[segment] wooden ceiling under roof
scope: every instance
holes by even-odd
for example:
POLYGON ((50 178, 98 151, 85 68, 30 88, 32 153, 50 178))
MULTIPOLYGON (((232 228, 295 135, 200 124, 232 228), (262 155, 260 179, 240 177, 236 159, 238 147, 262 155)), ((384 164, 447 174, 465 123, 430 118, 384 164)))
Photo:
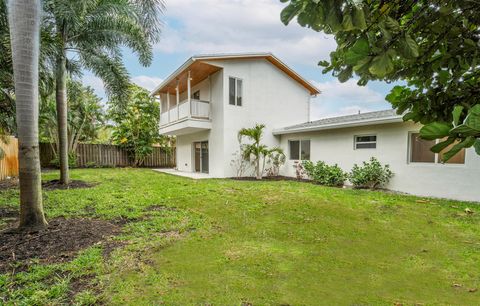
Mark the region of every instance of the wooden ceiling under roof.
POLYGON ((191 83, 192 87, 196 85, 206 79, 210 75, 222 69, 219 67, 211 65, 199 61, 195 61, 181 73, 173 80, 169 83, 162 87, 162 89, 156 93, 166 93, 175 94, 175 90, 178 82, 179 88, 179 93, 183 92, 187 90, 187 85, 188 71, 190 71, 191 83))

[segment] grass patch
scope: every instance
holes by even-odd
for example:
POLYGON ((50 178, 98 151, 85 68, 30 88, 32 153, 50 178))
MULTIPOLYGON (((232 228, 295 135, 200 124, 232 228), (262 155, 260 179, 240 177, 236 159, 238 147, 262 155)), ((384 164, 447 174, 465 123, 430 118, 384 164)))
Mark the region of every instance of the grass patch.
MULTIPOLYGON (((44 191, 46 217, 88 217, 124 223, 123 234, 115 238, 123 245, 106 258, 100 245, 83 251, 72 262, 50 265, 32 265, 28 271, 0 275, 0 304, 51 304, 74 303, 81 305, 104 303, 116 305, 132 304, 147 305, 155 304, 180 305, 196 304, 239 305, 243 303, 264 304, 314 305, 321 301, 326 304, 439 304, 478 305, 480 284, 480 207, 476 204, 442 200, 424 200, 416 197, 361 190, 345 190, 289 181, 257 182, 226 180, 193 180, 157 173, 144 169, 88 169, 72 171, 72 178, 100 184, 88 189, 44 191), (464 212, 467 207, 473 210, 473 214, 464 212)), ((18 190, 0 191, 0 208, 9 209, 18 205, 18 190)), ((46 173, 44 179, 55 179, 58 173, 46 173)))

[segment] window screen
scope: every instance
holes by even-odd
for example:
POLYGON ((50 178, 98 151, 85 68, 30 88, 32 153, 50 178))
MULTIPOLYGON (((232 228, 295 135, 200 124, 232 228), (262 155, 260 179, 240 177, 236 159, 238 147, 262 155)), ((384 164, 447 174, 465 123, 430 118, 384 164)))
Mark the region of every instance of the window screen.
POLYGON ((240 79, 233 77, 229 77, 229 104, 232 105, 242 106, 243 100, 243 81, 240 79))
POLYGON ((229 104, 231 105, 235 105, 235 101, 236 97, 235 98, 236 86, 236 79, 231 77, 229 79, 229 104))
POLYGON ((192 99, 200 100, 200 91, 197 91, 192 94, 192 99))
POLYGON ((435 163, 435 153, 429 150, 434 144, 435 146, 435 141, 430 141, 419 138, 420 134, 418 133, 412 133, 411 136, 410 142, 411 158, 410 162, 435 163))
POLYGON ((299 160, 300 154, 300 141, 289 141, 290 147, 290 160, 299 160))
POLYGON ((375 149, 376 147, 377 137, 374 135, 369 135, 367 136, 355 136, 355 149, 375 149))
POLYGON ((300 145, 301 149, 301 160, 310 160, 310 140, 302 140, 300 145))
POLYGON ((236 96, 237 107, 238 106, 242 106, 242 102, 243 94, 242 92, 243 88, 243 84, 242 80, 238 79, 237 79, 236 96))

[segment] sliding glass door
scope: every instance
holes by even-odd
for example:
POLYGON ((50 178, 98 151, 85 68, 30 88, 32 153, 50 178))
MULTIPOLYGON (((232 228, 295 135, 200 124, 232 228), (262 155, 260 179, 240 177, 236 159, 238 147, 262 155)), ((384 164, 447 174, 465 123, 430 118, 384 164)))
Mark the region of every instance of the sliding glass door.
POLYGON ((195 142, 194 145, 194 166, 195 172, 209 173, 209 157, 208 142, 206 141, 204 142, 195 142))

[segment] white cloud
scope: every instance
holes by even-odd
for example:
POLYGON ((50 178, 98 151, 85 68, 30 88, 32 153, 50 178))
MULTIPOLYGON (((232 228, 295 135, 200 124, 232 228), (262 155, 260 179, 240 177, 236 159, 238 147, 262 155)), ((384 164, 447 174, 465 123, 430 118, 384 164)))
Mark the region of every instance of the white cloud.
POLYGON ((84 85, 92 87, 96 94, 100 97, 105 97, 104 83, 103 82, 100 78, 95 76, 91 74, 87 74, 82 77, 82 81, 84 85))
POLYGON ((312 99, 311 120, 328 117, 353 114, 360 112, 366 112, 385 109, 387 109, 391 106, 386 102, 382 93, 378 92, 367 86, 357 86, 357 79, 351 79, 344 83, 340 83, 337 79, 325 82, 319 82, 311 81, 323 92, 316 98, 312 99))
POLYGON ((162 41, 156 46, 156 50, 169 53, 183 51, 189 53, 206 53, 271 51, 288 62, 315 65, 320 60, 328 58, 329 53, 335 49, 336 44, 332 36, 301 27, 293 20, 289 26, 284 26, 280 20, 280 12, 285 5, 276 0, 171 0, 166 3, 167 10, 166 15, 171 24, 167 22, 162 41))
POLYGON ((132 78, 132 82, 150 91, 152 90, 160 84, 163 80, 163 79, 156 77, 152 77, 144 75, 140 75, 132 78))
POLYGON ((373 90, 367 86, 361 86, 357 85, 358 80, 354 79, 351 79, 341 84, 337 79, 325 82, 312 82, 319 88, 322 93, 321 98, 328 100, 336 99, 347 100, 355 100, 362 101, 365 103, 376 103, 384 101, 384 96, 378 92, 373 90))
MULTIPOLYGON (((91 74, 87 74, 82 77, 82 81, 84 85, 92 87, 97 95, 105 100, 106 94, 103 81, 98 77, 91 74)), ((132 82, 148 90, 152 90, 164 80, 157 77, 152 77, 144 75, 140 75, 131 78, 132 82)))

